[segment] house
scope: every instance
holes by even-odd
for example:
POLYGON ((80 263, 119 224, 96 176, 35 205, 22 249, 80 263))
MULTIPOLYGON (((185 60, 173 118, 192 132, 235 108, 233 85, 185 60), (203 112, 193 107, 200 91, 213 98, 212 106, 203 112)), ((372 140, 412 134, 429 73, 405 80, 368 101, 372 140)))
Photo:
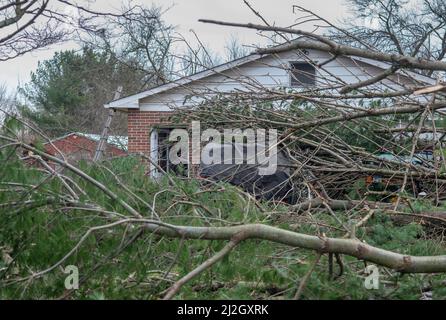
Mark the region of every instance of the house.
MULTIPOLYGON (((157 166, 152 163, 157 163, 165 170, 167 153, 161 146, 172 128, 169 127, 169 116, 185 107, 191 107, 203 101, 205 96, 214 96, 220 93, 243 92, 254 92, 263 88, 274 89, 287 88, 295 90, 314 88, 339 88, 345 85, 368 79, 389 68, 389 64, 362 58, 342 56, 334 57, 329 53, 316 50, 290 50, 281 53, 261 55, 255 53, 195 74, 174 81, 146 91, 110 102, 104 107, 126 112, 128 116, 129 153, 143 153, 150 156, 152 160, 150 171, 153 176, 157 174, 157 166)), ((377 89, 384 91, 401 90, 406 86, 436 84, 434 79, 409 71, 404 71, 393 75, 373 85, 377 89)))
MULTIPOLYGON (((93 159, 100 137, 99 135, 80 133, 71 133, 50 141, 44 145, 46 153, 56 157, 60 158, 62 153, 69 163, 76 163, 81 160, 86 160, 88 161, 93 159)), ((127 137, 117 136, 109 136, 107 142, 105 152, 104 151, 105 158, 119 157, 127 155, 127 137)))

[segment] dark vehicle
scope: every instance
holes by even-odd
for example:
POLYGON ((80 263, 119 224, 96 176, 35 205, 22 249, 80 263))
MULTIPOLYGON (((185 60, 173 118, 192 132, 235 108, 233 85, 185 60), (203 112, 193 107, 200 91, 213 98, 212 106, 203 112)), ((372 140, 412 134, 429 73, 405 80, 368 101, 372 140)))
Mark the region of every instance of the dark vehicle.
POLYGON ((295 203, 293 188, 291 181, 289 169, 290 163, 286 155, 282 152, 277 153, 277 167, 272 174, 261 175, 259 169, 263 166, 256 164, 247 164, 247 147, 243 144, 215 144, 209 146, 214 152, 218 151, 222 156, 222 161, 217 164, 206 164, 202 162, 200 166, 200 176, 215 181, 223 181, 239 187, 252 194, 258 199, 282 201, 289 203, 295 203), (224 153, 229 151, 232 156, 232 164, 225 164, 223 160, 224 153))

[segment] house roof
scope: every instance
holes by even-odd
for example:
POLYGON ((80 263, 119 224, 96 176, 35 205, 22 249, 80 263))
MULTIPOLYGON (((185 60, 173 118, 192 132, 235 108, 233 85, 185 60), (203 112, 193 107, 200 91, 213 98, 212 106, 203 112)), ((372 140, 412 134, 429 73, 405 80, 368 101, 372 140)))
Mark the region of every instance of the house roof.
POLYGON ((151 89, 132 95, 112 101, 104 106, 106 108, 118 108, 124 106, 129 109, 138 108, 137 101, 152 95, 167 91, 168 90, 179 87, 204 78, 214 74, 223 72, 242 65, 249 62, 257 60, 262 57, 267 56, 254 53, 246 56, 205 70, 192 75, 183 77, 178 79, 151 89))
MULTIPOLYGON (((115 136, 111 135, 113 136, 108 136, 107 143, 122 150, 127 151, 128 143, 128 137, 126 136, 115 136)), ((78 132, 73 132, 57 138, 52 140, 50 140, 52 141, 44 144, 46 144, 53 143, 57 141, 63 140, 74 135, 81 136, 79 137, 84 137, 95 142, 99 142, 101 138, 101 136, 96 134, 89 134, 78 132)))
MULTIPOLYGON (((139 109, 139 100, 157 94, 192 83, 193 82, 207 77, 216 74, 238 67, 250 62, 254 61, 267 56, 270 54, 264 54, 252 53, 248 55, 219 65, 194 74, 189 76, 186 76, 170 82, 142 92, 122 98, 112 101, 104 105, 105 108, 114 108, 135 109, 139 109)), ((366 58, 358 57, 349 57, 355 60, 384 69, 388 69, 391 65, 390 63, 378 61, 366 58)), ((437 80, 412 71, 407 71, 405 72, 417 81, 428 84, 435 84, 437 80)), ((302 37, 293 41, 297 41, 296 42, 305 37, 302 37)), ((312 41, 319 42, 314 40, 309 40, 312 41)))
MULTIPOLYGON (((380 67, 378 68, 386 69, 390 67, 392 65, 390 64, 391 63, 374 60, 367 58, 357 57, 355 57, 352 59, 363 62, 370 65, 380 67)), ((436 79, 429 77, 413 71, 407 70, 407 74, 414 78, 414 79, 427 84, 434 84, 436 83, 436 79)))

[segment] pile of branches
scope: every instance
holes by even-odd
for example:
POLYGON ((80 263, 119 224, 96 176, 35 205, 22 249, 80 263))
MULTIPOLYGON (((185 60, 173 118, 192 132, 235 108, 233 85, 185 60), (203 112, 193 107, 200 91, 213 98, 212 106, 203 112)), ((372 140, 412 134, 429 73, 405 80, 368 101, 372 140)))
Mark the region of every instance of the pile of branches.
MULTIPOLYGON (((413 199, 421 196, 437 205, 445 198, 445 185, 446 179, 444 146, 445 130, 442 123, 446 106, 445 86, 440 75, 446 70, 446 63, 401 55, 384 53, 372 48, 360 49, 336 43, 329 38, 301 30, 263 25, 233 23, 210 20, 201 20, 202 22, 234 27, 248 28, 273 34, 288 39, 285 35, 300 36, 281 45, 265 48, 258 48, 254 53, 280 60, 285 72, 289 72, 289 59, 303 60, 317 69, 314 86, 304 86, 295 90, 281 86, 262 85, 258 80, 242 75, 226 76, 228 82, 241 80, 241 90, 226 92, 213 88, 190 89, 190 107, 179 109, 177 122, 201 121, 201 126, 223 130, 229 128, 277 130, 279 153, 287 154, 290 180, 297 197, 294 202, 301 203, 311 198, 340 199, 348 200, 353 191, 355 199, 367 198, 368 194, 386 202, 394 201, 395 209, 408 198, 413 199), (331 73, 330 64, 334 61, 344 64, 347 70, 356 68, 368 78, 352 73, 348 82, 331 73), (309 49, 325 53, 327 57, 325 61, 313 61, 309 49), (361 59, 367 59, 368 64, 383 65, 382 71, 370 71, 361 59), (377 179, 384 186, 378 191, 366 188, 377 179), (292 57, 282 58, 280 54, 292 50, 292 57), (433 75, 429 78, 420 75, 428 71, 433 75), (423 156, 423 152, 431 154, 427 158, 423 156), (361 189, 361 183, 367 185, 361 189)), ((325 21, 316 16, 311 16, 321 23, 325 21)), ((276 62, 271 69, 278 70, 276 62)))

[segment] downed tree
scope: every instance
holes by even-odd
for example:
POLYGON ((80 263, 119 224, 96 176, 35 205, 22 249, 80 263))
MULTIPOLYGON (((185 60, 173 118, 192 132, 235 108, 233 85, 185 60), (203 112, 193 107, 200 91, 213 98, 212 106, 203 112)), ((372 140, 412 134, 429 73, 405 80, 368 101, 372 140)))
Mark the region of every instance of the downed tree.
MULTIPOLYGON (((400 248, 380 246, 389 237, 384 222, 380 232, 385 234, 373 245, 365 242, 367 230, 382 222, 379 218, 389 216, 403 223, 421 224, 425 221, 443 227, 445 219, 440 200, 446 193, 446 165, 443 148, 444 128, 439 121, 446 103, 441 90, 420 91, 427 86, 416 79, 413 70, 446 70, 446 63, 354 48, 335 43, 326 37, 290 28, 209 21, 203 21, 225 25, 251 28, 282 34, 303 35, 309 38, 290 41, 279 46, 256 50, 262 54, 276 54, 289 49, 316 49, 332 55, 327 61, 312 61, 303 50, 301 58, 323 71, 328 63, 340 57, 361 57, 390 63, 389 67, 365 80, 359 77, 352 83, 326 76, 316 80, 326 83, 324 88, 311 87, 294 90, 267 87, 244 78, 245 89, 229 93, 212 90, 190 93, 200 101, 176 115, 181 123, 199 120, 206 127, 222 130, 234 125, 262 130, 275 129, 278 133, 277 145, 288 161, 283 164, 286 179, 275 179, 287 188, 286 192, 270 194, 269 183, 255 188, 237 189, 209 176, 198 179, 166 175, 164 179, 152 181, 142 173, 137 177, 132 176, 134 167, 123 173, 100 161, 85 170, 67 162, 62 154, 55 156, 49 155, 36 145, 28 143, 12 127, 4 126, 0 135, 0 155, 7 168, 17 160, 19 169, 1 184, 0 210, 2 215, 12 220, 24 212, 34 212, 35 218, 47 211, 51 219, 66 219, 71 223, 80 217, 90 222, 65 237, 74 242, 61 258, 55 255, 50 261, 18 273, 11 272, 13 261, 4 269, 0 268, 0 284, 6 287, 21 283, 26 284, 51 274, 73 260, 81 261, 96 258, 76 257, 83 247, 96 253, 107 240, 122 237, 114 253, 100 257, 90 271, 96 271, 99 266, 114 262, 114 257, 133 245, 141 235, 150 235, 144 245, 165 244, 164 251, 153 253, 149 260, 160 260, 154 277, 144 274, 141 281, 159 290, 156 296, 171 299, 186 285, 246 245, 260 240, 264 244, 278 244, 273 248, 304 249, 316 254, 302 279, 286 278, 292 284, 299 283, 295 297, 299 299, 311 276, 328 256, 329 281, 335 281, 333 274, 334 260, 340 267, 339 277, 352 265, 343 263, 343 256, 355 257, 360 262, 370 262, 399 273, 446 273, 446 259, 442 242, 439 251, 407 254, 411 249, 406 240, 418 239, 418 229, 402 239, 400 248), (280 215, 304 221, 294 232, 290 224, 278 225, 274 218, 280 215), (389 80, 392 84, 401 76, 411 80, 396 91, 389 90, 388 83, 379 88, 373 85, 389 80), (426 139, 433 154, 430 158, 417 151, 424 133, 430 133, 433 138, 426 139), (402 128, 409 128, 412 135, 403 139, 400 134, 402 128), (187 240, 207 243, 202 246, 184 245, 187 240), (183 254, 188 257, 187 263, 177 266, 183 254), (217 249, 211 247, 215 242, 224 246, 217 249), (267 199, 258 194, 259 190, 269 195, 267 199), (293 203, 285 200, 293 193, 293 203), (56 165, 64 170, 55 170, 56 165)), ((23 123, 26 135, 31 133, 48 142, 47 138, 29 124, 23 123)), ((26 243, 31 249, 35 242, 10 232, 20 245, 14 243, 14 248, 26 243)), ((241 187, 247 179, 241 175, 227 179, 241 187)), ((297 257, 283 255, 288 269, 297 257)), ((122 280, 121 274, 116 278, 125 283, 135 283, 134 275, 122 280)), ((359 278, 365 272, 358 266, 353 272, 359 278)), ((159 167, 149 156, 143 155, 144 161, 159 167)), ((10 246, 0 246, 5 255, 11 253, 10 246)), ((50 234, 52 225, 40 227, 50 234)), ((257 245, 249 254, 262 248, 257 245)))
MULTIPOLYGON (((76 245, 59 261, 47 269, 34 273, 28 277, 12 280, 18 282, 33 280, 41 277, 54 270, 61 265, 74 254, 89 237, 97 231, 114 228, 123 225, 132 225, 141 226, 145 231, 167 238, 230 241, 222 250, 175 283, 166 294, 165 298, 170 299, 179 291, 182 286, 203 272, 210 268, 237 247, 241 242, 255 239, 263 240, 298 248, 313 250, 321 254, 340 254, 347 255, 404 273, 435 273, 446 272, 446 256, 411 256, 385 250, 370 245, 355 238, 355 230, 351 229, 349 239, 327 237, 323 235, 316 236, 298 233, 272 226, 261 224, 252 224, 224 227, 205 227, 183 226, 174 225, 155 220, 146 219, 131 206, 118 198, 116 194, 98 181, 61 159, 52 156, 23 142, 14 141, 17 145, 37 155, 48 159, 65 167, 80 178, 85 179, 94 186, 106 194, 110 199, 119 201, 122 206, 135 218, 129 217, 117 212, 106 212, 106 216, 110 223, 91 228, 84 234, 76 245)), ((3 140, 13 143, 14 139, 0 135, 3 140)), ((89 209, 101 213, 106 211, 96 208, 89 209)), ((342 206, 346 203, 338 203, 342 206)))

